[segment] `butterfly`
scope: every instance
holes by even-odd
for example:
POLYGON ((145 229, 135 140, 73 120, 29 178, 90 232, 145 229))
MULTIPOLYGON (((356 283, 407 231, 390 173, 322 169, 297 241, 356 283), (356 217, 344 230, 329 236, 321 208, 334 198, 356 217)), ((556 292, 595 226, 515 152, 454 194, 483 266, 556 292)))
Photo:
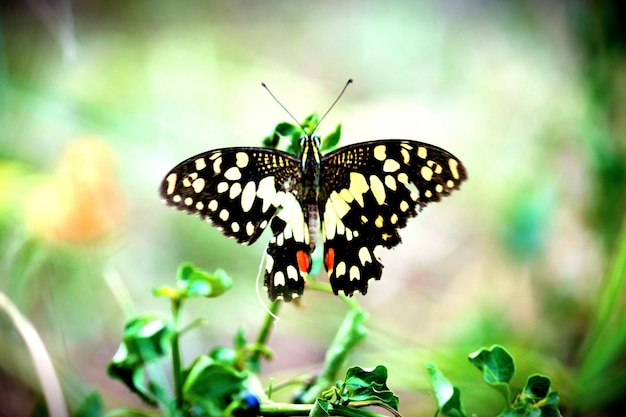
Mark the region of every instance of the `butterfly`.
POLYGON ((199 154, 179 163, 165 176, 160 188, 160 194, 165 203, 175 208, 206 219, 228 237, 249 245, 255 242, 269 225, 272 235, 267 248, 264 285, 271 300, 282 299, 289 301, 302 295, 306 278, 312 267, 311 254, 320 239, 323 246, 323 260, 333 292, 352 296, 356 291, 366 295, 370 281, 381 279, 383 266, 378 255, 381 248, 393 248, 401 242, 398 231, 426 205, 448 195, 467 179, 466 169, 458 158, 440 147, 412 140, 392 139, 370 141, 342 147, 323 155, 320 150, 320 136, 305 134, 299 139, 299 155, 274 149, 258 147, 232 147, 213 150, 199 154))

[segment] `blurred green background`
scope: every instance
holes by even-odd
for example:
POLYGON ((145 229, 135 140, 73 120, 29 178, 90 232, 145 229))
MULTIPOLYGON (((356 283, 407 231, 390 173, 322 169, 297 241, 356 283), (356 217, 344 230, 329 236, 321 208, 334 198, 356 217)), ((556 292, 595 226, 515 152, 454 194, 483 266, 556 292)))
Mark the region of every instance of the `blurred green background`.
MULTIPOLYGON (((297 118, 325 111, 348 78, 356 80, 319 129, 322 136, 343 123, 343 144, 382 138, 411 138, 441 146, 458 156, 468 168, 469 179, 454 196, 427 208, 402 231, 403 245, 383 254, 384 274, 359 301, 370 314, 370 334, 351 359, 350 365, 389 367, 389 385, 400 397, 400 411, 407 416, 433 415, 436 407, 423 363, 433 360, 460 389, 468 414, 495 415, 503 406, 497 392, 481 384, 481 375, 467 362, 466 355, 484 345, 500 342, 516 357, 519 387, 533 371, 548 374, 561 394, 564 414, 603 416, 623 408, 626 389, 626 255, 623 225, 626 203, 626 29, 618 19, 625 6, 611 1, 332 1, 184 2, 162 1, 31 0, 3 2, 0 8, 0 288, 36 327, 57 366, 71 408, 91 389, 101 392, 106 408, 141 405, 122 385, 107 378, 105 368, 117 348, 125 319, 134 313, 169 310, 165 301, 151 297, 151 287, 173 281, 177 265, 185 260, 211 271, 222 266, 235 280, 234 288, 222 298, 191 302, 185 318, 210 317, 209 325, 181 340, 187 361, 217 344, 228 344, 241 323, 253 337, 264 311, 256 297, 255 278, 267 236, 251 247, 239 246, 202 221, 163 206, 156 191, 165 173, 182 159, 219 146, 256 146, 286 114, 259 85, 263 80, 297 118)), ((305 308, 285 305, 269 343, 276 356, 263 370, 263 382, 315 371, 347 308, 339 298, 310 290, 304 296, 305 308)), ((40 388, 29 357, 10 320, 0 313, 0 415, 30 416, 40 388)))

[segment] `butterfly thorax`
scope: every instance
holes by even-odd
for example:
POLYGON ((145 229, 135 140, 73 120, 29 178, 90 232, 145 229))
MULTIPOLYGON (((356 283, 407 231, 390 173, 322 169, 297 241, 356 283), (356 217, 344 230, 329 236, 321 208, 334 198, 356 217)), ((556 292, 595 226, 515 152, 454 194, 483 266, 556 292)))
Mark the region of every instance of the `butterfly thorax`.
POLYGON ((298 199, 305 213, 305 218, 308 225, 309 233, 309 244, 312 249, 315 247, 319 231, 320 222, 318 205, 320 184, 320 153, 319 149, 320 139, 316 136, 308 135, 302 137, 300 141, 301 151, 300 159, 302 175, 301 181, 298 185, 298 199))

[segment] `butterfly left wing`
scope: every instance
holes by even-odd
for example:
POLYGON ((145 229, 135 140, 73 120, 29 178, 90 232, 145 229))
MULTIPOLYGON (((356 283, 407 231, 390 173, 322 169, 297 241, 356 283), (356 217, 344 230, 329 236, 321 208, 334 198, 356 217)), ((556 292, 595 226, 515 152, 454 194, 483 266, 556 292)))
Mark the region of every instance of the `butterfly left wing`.
POLYGON ((277 211, 284 196, 291 184, 296 182, 299 161, 288 153, 269 149, 249 147, 236 147, 217 149, 194 156, 178 164, 165 177, 160 188, 161 197, 169 205, 181 210, 207 219, 225 235, 235 239, 240 243, 249 245, 256 241, 277 211))
POLYGON ((437 201, 459 187, 467 177, 466 170, 458 158, 441 148, 420 142, 404 140, 380 140, 346 146, 324 156, 321 163, 322 169, 320 185, 320 208, 322 224, 322 238, 324 242, 324 261, 334 293, 341 291, 350 296, 356 291, 366 294, 370 279, 380 279, 383 267, 376 253, 380 247, 390 248, 401 242, 398 230, 406 225, 407 220, 429 203, 437 201))
POLYGON ((282 298, 288 301, 303 293, 305 275, 310 271, 310 258, 309 237, 303 210, 292 189, 300 179, 300 160, 285 152, 263 148, 245 147, 216 149, 191 157, 174 167, 166 176, 161 185, 160 193, 166 204, 208 220, 225 235, 243 244, 253 244, 269 224, 273 234, 268 246, 264 284, 271 299, 282 298))

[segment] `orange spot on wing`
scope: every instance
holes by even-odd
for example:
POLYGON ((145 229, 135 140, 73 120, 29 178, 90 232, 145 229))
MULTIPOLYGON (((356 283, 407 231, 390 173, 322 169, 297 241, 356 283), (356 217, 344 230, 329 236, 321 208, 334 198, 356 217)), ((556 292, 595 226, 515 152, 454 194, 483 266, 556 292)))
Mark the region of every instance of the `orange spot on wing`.
POLYGON ((299 250, 301 251, 297 251, 296 256, 297 261, 300 271, 308 273, 310 270, 311 264, 309 255, 304 251, 299 250))
POLYGON ((334 258, 335 252, 333 248, 329 248, 326 253, 325 258, 325 262, 326 270, 329 271, 333 269, 334 267, 334 258))

